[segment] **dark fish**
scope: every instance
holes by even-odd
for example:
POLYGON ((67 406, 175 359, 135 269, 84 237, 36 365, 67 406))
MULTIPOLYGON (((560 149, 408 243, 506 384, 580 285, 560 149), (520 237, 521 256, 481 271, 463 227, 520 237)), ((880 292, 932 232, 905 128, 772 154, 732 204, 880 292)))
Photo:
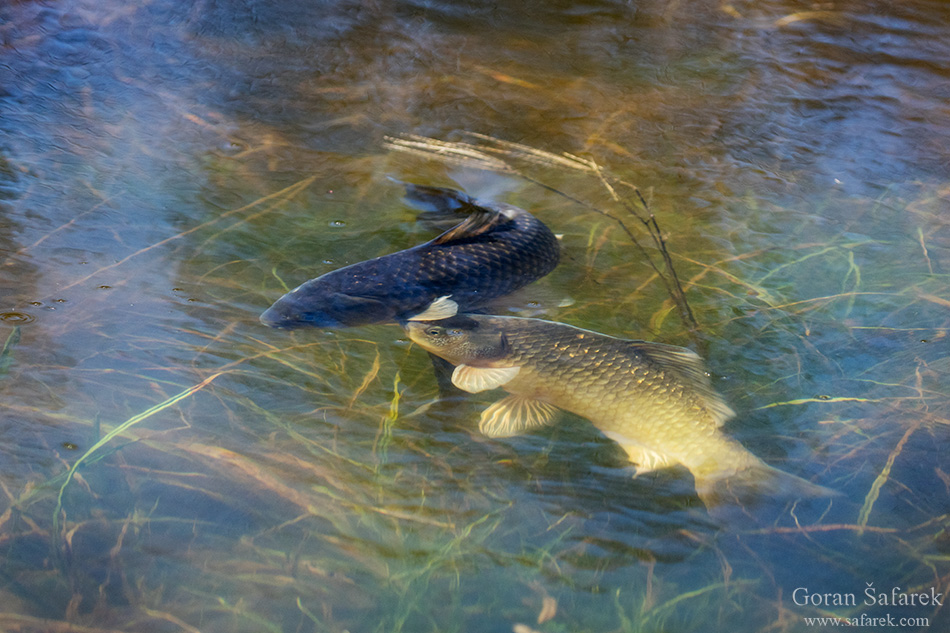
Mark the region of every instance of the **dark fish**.
POLYGON ((483 411, 479 428, 489 436, 507 436, 552 423, 559 407, 588 419, 603 433, 620 444, 641 473, 677 464, 685 466, 693 474, 698 494, 709 508, 723 501, 752 501, 765 495, 828 496, 831 491, 771 467, 721 430, 723 423, 735 414, 713 389, 699 357, 688 349, 649 342, 621 339, 557 323, 535 319, 471 315, 461 315, 438 322, 410 322, 404 325, 412 341, 456 366, 452 376, 453 384, 464 391, 477 392, 500 387, 511 394, 483 411))
POLYGON ((512 205, 479 201, 454 190, 407 184, 407 198, 442 211, 467 214, 466 219, 430 242, 405 250, 341 268, 304 283, 275 302, 260 318, 268 326, 280 328, 353 326, 374 323, 443 318, 480 307, 492 299, 508 294, 548 274, 559 262, 559 244, 553 233, 541 222, 529 213, 512 205))

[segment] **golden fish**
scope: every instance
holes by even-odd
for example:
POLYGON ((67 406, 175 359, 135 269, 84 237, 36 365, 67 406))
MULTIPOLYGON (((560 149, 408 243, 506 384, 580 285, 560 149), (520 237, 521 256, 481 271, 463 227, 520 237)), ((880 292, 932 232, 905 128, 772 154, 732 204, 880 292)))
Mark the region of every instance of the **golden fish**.
POLYGON ((769 466, 721 430, 723 423, 735 414, 714 390, 699 356, 687 349, 669 345, 617 338, 553 322, 527 318, 463 315, 440 321, 404 323, 410 339, 456 366, 451 381, 460 389, 474 393, 500 387, 511 394, 483 411, 479 427, 484 434, 496 437, 515 435, 553 422, 559 408, 586 418, 623 448, 640 473, 680 464, 693 474, 697 492, 708 508, 727 501, 749 502, 762 495, 827 496, 831 491, 769 466))

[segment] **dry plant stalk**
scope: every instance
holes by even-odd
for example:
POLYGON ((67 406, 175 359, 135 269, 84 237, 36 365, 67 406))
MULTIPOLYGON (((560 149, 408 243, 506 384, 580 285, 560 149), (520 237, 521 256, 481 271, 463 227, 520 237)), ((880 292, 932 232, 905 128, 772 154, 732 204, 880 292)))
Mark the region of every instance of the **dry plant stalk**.
POLYGON ((438 160, 445 163, 514 175, 568 199, 615 222, 630 239, 639 253, 660 278, 683 321, 692 332, 698 330, 698 324, 688 302, 657 220, 638 187, 612 175, 593 160, 568 153, 556 154, 525 145, 502 140, 488 135, 466 132, 467 136, 477 139, 477 143, 451 142, 414 135, 386 137, 384 146, 390 149, 438 160), (577 171, 594 176, 621 210, 637 219, 645 229, 662 259, 662 264, 657 264, 629 227, 624 223, 623 218, 570 195, 525 174, 504 159, 519 161, 535 165, 577 171), (628 196, 621 195, 618 190, 626 191, 628 196))

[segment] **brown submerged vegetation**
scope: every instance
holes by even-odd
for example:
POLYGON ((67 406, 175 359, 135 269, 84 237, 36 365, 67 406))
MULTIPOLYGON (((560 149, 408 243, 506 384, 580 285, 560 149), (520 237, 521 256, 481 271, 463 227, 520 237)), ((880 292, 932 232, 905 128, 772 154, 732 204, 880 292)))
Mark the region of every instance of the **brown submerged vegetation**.
MULTIPOLYGON (((593 181, 618 212, 568 196, 594 215, 604 214, 633 242, 637 258, 607 259, 607 268, 628 271, 646 261, 655 273, 628 300, 637 302, 656 279, 689 332, 698 329, 687 295, 697 310, 702 342, 713 332, 740 347, 759 336, 781 345, 792 382, 812 355, 835 376, 821 394, 763 403, 759 383, 741 404, 757 403, 762 416, 796 411, 816 422, 802 427, 806 445, 822 457, 818 466, 796 452, 789 461, 826 477, 858 503, 839 502, 814 515, 792 507, 770 524, 721 532, 677 507, 667 528, 648 527, 636 548, 619 540, 595 521, 601 510, 582 500, 591 493, 554 466, 557 437, 543 451, 525 454, 487 442, 453 421, 459 414, 422 409, 434 389, 423 358, 380 328, 278 338, 255 324, 256 314, 235 314, 230 304, 267 307, 274 279, 230 260, 194 276, 191 287, 207 288, 202 323, 148 334, 133 344, 181 362, 128 372, 120 367, 83 370, 83 379, 96 389, 120 387, 113 399, 136 413, 123 421, 78 417, 53 407, 0 404, 0 410, 29 424, 61 427, 83 442, 43 447, 57 456, 59 476, 49 479, 39 469, 17 487, 0 480, 0 630, 29 632, 366 630, 367 617, 378 621, 377 630, 469 630, 494 602, 513 612, 507 590, 523 588, 523 611, 539 614, 529 625, 510 619, 514 630, 710 630, 745 616, 760 630, 800 631, 802 615, 827 615, 825 608, 792 608, 774 561, 757 553, 763 547, 781 549, 864 582, 862 559, 891 550, 889 581, 913 591, 950 586, 950 475, 928 454, 947 450, 950 371, 947 265, 947 192, 875 203, 899 206, 918 226, 920 268, 928 274, 902 288, 880 280, 858 254, 869 243, 841 236, 782 246, 787 259, 775 263, 774 248, 717 255, 677 253, 639 190, 591 161, 475 135, 477 145, 411 137, 388 141, 395 149, 544 182, 508 161, 571 173, 568 181, 593 181), (784 276, 819 262, 827 264, 839 292, 795 293, 784 276), (856 371, 832 369, 867 340, 902 343, 898 351, 856 371), (514 579, 480 601, 465 602, 466 577, 490 567, 514 579), (539 498, 553 507, 520 508, 509 495, 512 486, 541 491, 555 483, 564 495, 539 498), (845 341, 837 350, 814 345, 815 330, 838 329, 845 341), (197 517, 164 504, 165 498, 196 500, 197 517), (594 598, 605 593, 611 610, 592 623, 594 598), (676 563, 702 558, 699 574, 675 572, 676 563), (650 247, 624 221, 629 215, 644 228, 650 247), (428 433, 434 424, 456 430, 448 437, 428 433), (201 427, 231 429, 226 442, 201 427), (628 569, 620 586, 615 565, 628 569)), ((212 245, 298 203, 316 180, 311 176, 131 254, 74 282, 95 283, 104 274, 177 243, 212 245)), ((0 354, 0 380, 10 382, 44 369, 17 355, 20 329, 11 329, 0 354)), ((604 261, 599 250, 614 236, 591 230, 586 261, 604 261)), ((913 612, 937 622, 947 615, 937 607, 913 612)), ((649 323, 659 328, 669 307, 658 309, 649 323)), ((615 520, 645 526, 627 517, 622 503, 615 520)), ((110 332, 92 326, 88 335, 106 339, 110 332)))
POLYGON ((449 142, 417 136, 387 138, 386 146, 394 150, 418 154, 445 162, 502 173, 513 174, 565 197, 587 209, 604 216, 616 223, 633 244, 638 255, 650 266, 662 283, 687 327, 694 329, 699 328, 673 264, 663 233, 641 190, 637 186, 609 174, 592 159, 579 157, 568 153, 556 154, 521 144, 506 141, 481 134, 468 133, 481 143, 449 142), (498 158, 499 156, 529 164, 580 172, 594 177, 603 186, 611 201, 624 212, 638 221, 646 231, 663 264, 657 264, 635 234, 616 213, 605 211, 595 205, 578 199, 533 178, 498 158), (627 195, 620 195, 619 189, 627 195))
MULTIPOLYGON (((3 5, 0 122, 0 396, 0 631, 32 633, 421 631, 802 632, 806 616, 882 615, 860 603, 864 586, 950 593, 950 188, 947 183, 946 4, 841 2, 803 12, 801 3, 644 2, 551 4, 546 10, 501 2, 502 23, 444 2, 382 3, 144 3, 7 2, 3 5), (417 164, 366 149, 400 129, 440 135, 454 129, 486 129, 529 146, 469 135, 447 146, 476 152, 483 168, 530 179, 577 201, 523 186, 515 199, 565 235, 566 262, 539 285, 570 290, 575 301, 542 315, 605 332, 695 346, 705 351, 717 383, 739 415, 728 429, 769 462, 838 489, 845 497, 817 508, 799 503, 742 527, 713 525, 672 473, 630 481, 606 443, 572 424, 513 442, 488 442, 471 429, 482 404, 439 404, 427 360, 389 328, 283 334, 263 329, 256 316, 285 289, 352 256, 378 255, 428 238, 383 179, 388 174, 445 185, 453 176, 425 146, 417 164), (795 605, 791 592, 857 593, 858 608, 795 605), (673 267, 698 329, 670 293, 673 267)), ((892 613, 930 620, 919 631, 948 630, 945 604, 892 613)))

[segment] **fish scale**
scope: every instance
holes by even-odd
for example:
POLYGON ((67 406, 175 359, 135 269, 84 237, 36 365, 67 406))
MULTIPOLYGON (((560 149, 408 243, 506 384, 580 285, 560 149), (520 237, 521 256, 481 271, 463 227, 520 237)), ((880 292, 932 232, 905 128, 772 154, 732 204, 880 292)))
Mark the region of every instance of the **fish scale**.
POLYGON ((585 418, 623 448, 640 473, 677 464, 684 466, 693 474, 699 496, 710 507, 727 500, 746 502, 754 497, 781 494, 796 496, 828 496, 831 491, 769 466, 720 429, 733 412, 712 387, 700 358, 690 350, 669 345, 621 339, 558 323, 535 319, 473 315, 461 315, 438 322, 405 324, 410 338, 427 350, 457 366, 452 381, 462 390, 479 391, 498 386, 512 394, 488 408, 483 414, 479 427, 490 436, 514 435, 554 421, 550 407, 564 409, 585 418))
POLYGON ((474 310, 493 299, 510 293, 544 276, 556 267, 560 256, 558 240, 544 224, 528 212, 510 205, 479 201, 453 190, 407 184, 407 198, 435 206, 445 212, 468 215, 460 224, 431 241, 406 250, 350 265, 305 282, 279 299, 261 315, 261 321, 272 327, 282 328, 351 326, 411 319, 424 312, 440 298, 450 298, 458 310, 474 310))

